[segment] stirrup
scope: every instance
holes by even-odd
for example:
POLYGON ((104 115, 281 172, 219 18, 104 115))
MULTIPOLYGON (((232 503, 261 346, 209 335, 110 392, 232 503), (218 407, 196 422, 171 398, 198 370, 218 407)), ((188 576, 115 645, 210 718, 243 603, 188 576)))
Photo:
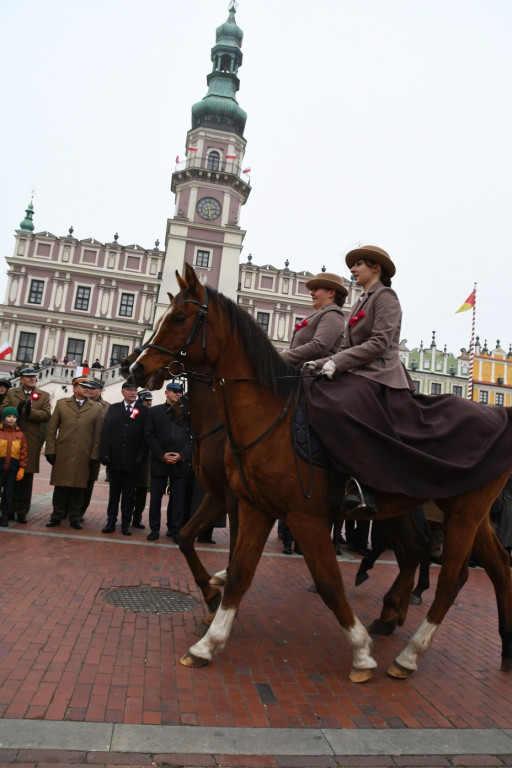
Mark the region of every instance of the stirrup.
POLYGON ((361 513, 368 515, 376 514, 378 510, 375 500, 368 489, 363 490, 363 486, 358 481, 355 477, 352 476, 347 479, 345 486, 345 494, 342 503, 343 508, 353 514, 361 513))

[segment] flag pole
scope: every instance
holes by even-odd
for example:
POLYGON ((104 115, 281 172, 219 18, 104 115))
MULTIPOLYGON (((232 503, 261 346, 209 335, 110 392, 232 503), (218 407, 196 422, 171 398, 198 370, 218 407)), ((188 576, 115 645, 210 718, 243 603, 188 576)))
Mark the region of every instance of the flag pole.
POLYGON ((474 300, 472 308, 472 330, 470 346, 470 365, 469 369, 468 392, 467 396, 468 400, 473 400, 473 387, 474 365, 475 341, 475 332, 476 298, 476 283, 474 283, 474 300))

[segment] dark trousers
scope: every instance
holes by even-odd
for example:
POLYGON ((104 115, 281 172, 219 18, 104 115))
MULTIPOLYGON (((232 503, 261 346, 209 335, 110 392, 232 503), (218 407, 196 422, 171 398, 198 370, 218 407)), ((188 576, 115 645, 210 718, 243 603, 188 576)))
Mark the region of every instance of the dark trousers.
POLYGON ((95 482, 97 478, 97 467, 89 468, 89 474, 88 479, 87 486, 85 490, 84 495, 81 511, 81 517, 84 517, 86 511, 89 506, 91 499, 94 487, 95 482))
POLYGON ((33 473, 25 473, 24 477, 22 480, 15 483, 13 495, 12 510, 13 519, 22 519, 26 518, 30 509, 33 485, 33 473))
POLYGON ((133 523, 141 523, 142 517, 146 504, 147 493, 148 489, 144 486, 136 486, 135 491, 134 505, 133 512, 133 523))
POLYGON ((9 515, 11 510, 15 480, 17 472, 15 471, 0 472, 1 507, 1 517, 3 523, 7 523, 9 519, 9 515))
POLYGON ((150 496, 149 523, 152 532, 159 532, 161 523, 161 511, 162 497, 169 483, 170 494, 167 509, 167 530, 174 532, 178 532, 183 526, 186 517, 185 513, 186 509, 187 491, 187 477, 151 476, 150 496))
POLYGON ((136 473, 128 471, 119 471, 110 469, 109 492, 109 498, 107 510, 107 516, 108 522, 116 523, 118 517, 119 505, 121 502, 121 522, 123 527, 129 527, 131 523, 134 507, 135 491, 136 473))
POLYGON ((53 509, 51 519, 60 521, 67 517, 69 518, 69 522, 79 522, 81 515, 81 511, 85 489, 81 488, 60 486, 55 486, 52 499, 53 509))

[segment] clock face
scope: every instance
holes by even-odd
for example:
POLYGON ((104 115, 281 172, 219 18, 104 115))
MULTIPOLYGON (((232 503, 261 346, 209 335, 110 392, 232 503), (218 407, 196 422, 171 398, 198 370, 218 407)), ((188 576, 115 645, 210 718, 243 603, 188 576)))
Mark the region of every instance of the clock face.
POLYGON ((220 203, 215 199, 211 197, 204 197, 197 204, 196 209, 198 213, 203 219, 210 220, 216 219, 220 216, 222 208, 220 203))

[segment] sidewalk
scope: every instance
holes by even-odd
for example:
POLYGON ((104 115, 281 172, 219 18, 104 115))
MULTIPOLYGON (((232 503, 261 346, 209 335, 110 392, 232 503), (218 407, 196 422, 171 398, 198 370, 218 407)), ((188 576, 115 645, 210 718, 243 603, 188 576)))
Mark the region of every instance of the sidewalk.
MULTIPOLYGON (((438 568, 432 567, 432 585, 422 606, 411 606, 406 624, 390 638, 376 638, 374 651, 379 667, 371 681, 359 686, 349 682, 350 655, 337 623, 316 594, 307 591, 312 581, 301 556, 284 557, 274 530, 225 650, 206 668, 193 670, 180 666, 179 659, 195 641, 194 628, 206 612, 179 549, 165 535, 155 543, 146 541, 146 531, 134 530, 132 537, 102 535, 108 487, 100 476, 82 532, 71 530, 66 522, 56 530, 45 527, 51 511, 48 465, 42 461, 42 472, 35 480, 34 502, 27 526, 13 524, 0 532, 1 571, 0 682, 0 768, 5 764, 88 763, 111 765, 234 766, 443 766, 512 765, 512 680, 500 670, 500 646, 493 589, 483 570, 471 569, 468 581, 415 675, 407 681, 390 680, 384 672, 422 619, 433 594, 438 568), (177 601, 170 612, 157 598, 157 609, 148 607, 148 591, 177 601), (121 607, 106 600, 120 595, 123 587, 130 600, 121 607)), ((380 613, 381 598, 397 571, 391 551, 357 590, 353 585, 359 559, 345 552, 339 559, 349 597, 365 626, 380 613)), ((226 566, 228 531, 215 529, 216 546, 200 545, 201 556, 212 573, 226 566)))

